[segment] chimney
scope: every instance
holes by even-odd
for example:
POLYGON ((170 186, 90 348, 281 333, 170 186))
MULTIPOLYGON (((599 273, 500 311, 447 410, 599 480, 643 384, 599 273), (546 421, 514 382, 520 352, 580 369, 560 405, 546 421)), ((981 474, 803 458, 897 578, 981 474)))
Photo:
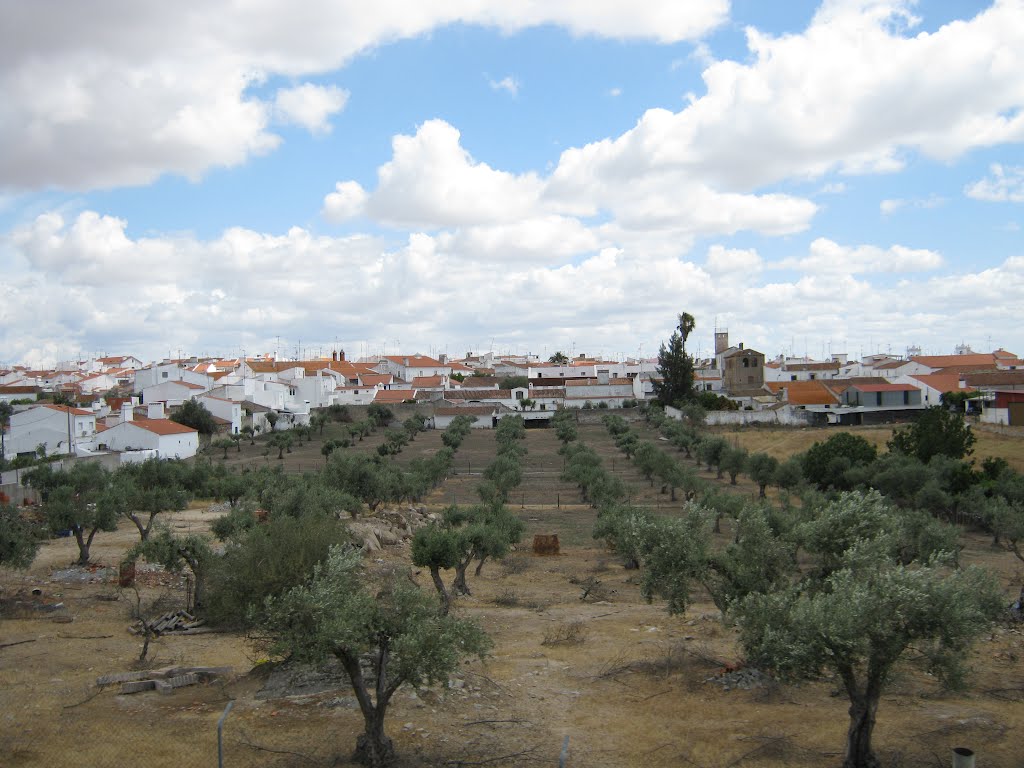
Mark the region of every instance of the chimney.
POLYGON ((409 366, 409 362, 410 362, 408 357, 407 357, 403 359, 403 365, 405 366, 409 366))
POLYGON ((134 406, 130 402, 122 403, 121 410, 121 422, 129 422, 133 421, 134 413, 134 406))
POLYGON ((333 351, 332 354, 332 361, 337 362, 338 360, 338 355, 337 351, 333 351))
POLYGON ((738 346, 739 350, 743 350, 744 349, 744 345, 741 341, 738 346))
POLYGON ((147 409, 147 418, 152 419, 165 419, 164 407, 164 403, 161 401, 148 404, 147 409))

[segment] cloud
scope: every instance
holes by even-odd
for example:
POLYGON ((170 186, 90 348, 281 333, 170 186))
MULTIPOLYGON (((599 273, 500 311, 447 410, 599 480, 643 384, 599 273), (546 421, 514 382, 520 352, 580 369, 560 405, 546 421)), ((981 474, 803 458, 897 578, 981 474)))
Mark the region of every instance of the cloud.
MULTIPOLYGON (((505 224, 550 216, 603 217, 612 229, 620 232, 669 233, 685 238, 708 234, 730 234, 747 229, 770 235, 788 234, 805 230, 818 207, 809 200, 779 193, 757 195, 722 192, 676 173, 649 173, 630 178, 629 168, 616 183, 591 177, 585 160, 573 168, 565 158, 554 176, 543 179, 532 173, 511 174, 476 160, 462 147, 460 131, 441 119, 424 122, 413 136, 399 135, 392 138, 393 157, 378 168, 377 188, 366 194, 365 211, 371 218, 391 226, 436 229, 472 225, 505 224)), ((356 194, 353 181, 344 183, 324 199, 325 212, 345 203, 337 195, 356 194)))
POLYGON ((1018 74, 1024 67, 1024 3, 1000 1, 968 21, 956 21, 930 33, 905 34, 913 21, 904 2, 833 2, 826 4, 803 33, 772 37, 752 28, 746 30, 751 62, 715 61, 702 72, 707 91, 678 112, 652 108, 625 134, 564 151, 555 177, 586 178, 610 186, 654 175, 672 175, 699 180, 710 187, 739 193, 789 179, 816 178, 831 172, 850 174, 889 173, 902 169, 913 152, 947 162, 973 149, 1024 140, 1024 81, 1018 74))
POLYGON ((749 345, 773 355, 790 336, 809 338, 812 351, 828 339, 883 340, 898 347, 913 342, 935 346, 957 339, 983 339, 997 326, 1007 335, 995 341, 1011 349, 1024 344, 1014 314, 1024 287, 1024 257, 1016 256, 990 268, 935 275, 940 255, 903 246, 843 245, 819 238, 788 268, 798 270, 790 278, 751 250, 712 245, 701 263, 677 254, 612 243, 570 218, 554 215, 518 228, 516 223, 465 226, 453 232, 412 233, 396 244, 363 235, 329 237, 295 227, 280 235, 233 227, 208 240, 187 236, 130 237, 128 221, 86 210, 72 218, 49 212, 4 237, 0 244, 10 266, 0 287, 0 345, 13 360, 53 360, 76 349, 122 351, 153 359, 179 348, 212 354, 273 351, 278 335, 289 344, 331 345, 342 328, 340 344, 353 353, 362 345, 401 338, 403 349, 425 351, 445 344, 460 352, 485 347, 491 337, 528 344, 570 347, 593 354, 651 349, 668 336, 674 318, 683 308, 699 318, 695 346, 708 345, 715 316, 749 345), (887 275, 901 274, 895 285, 887 275))
POLYGON ((622 89, 619 87, 613 87, 608 91, 608 95, 612 97, 619 97, 622 93, 622 89))
POLYGON ((307 83, 290 89, 281 89, 277 91, 274 102, 275 116, 282 122, 300 125, 314 134, 322 135, 330 132, 331 128, 328 119, 343 109, 349 96, 348 92, 335 86, 320 86, 307 83))
POLYGON ((508 93, 513 97, 517 96, 520 88, 520 82, 515 78, 511 76, 507 76, 499 81, 489 80, 489 84, 492 90, 499 91, 504 91, 508 93))
POLYGON ((730 249, 720 245, 714 245, 709 249, 706 261, 706 268, 713 273, 721 273, 740 272, 749 276, 758 272, 762 266, 762 259, 754 249, 730 249))
POLYGON ((965 187, 965 194, 974 199, 991 202, 1024 202, 1024 166, 1004 166, 1000 164, 991 164, 990 169, 990 176, 979 180, 965 187))
POLYGON ((362 214, 366 205, 367 194, 360 184, 354 181, 337 182, 334 192, 327 195, 324 200, 322 215, 328 220, 336 223, 350 219, 362 214))
POLYGON ((930 271, 940 268, 944 263, 940 254, 926 249, 914 249, 899 245, 882 248, 872 245, 844 246, 826 238, 817 238, 810 244, 808 256, 785 259, 769 265, 778 268, 798 270, 813 276, 825 276, 841 274, 878 273, 904 273, 930 271))
POLYGON ((684 4, 668 0, 651 0, 634 9, 614 0, 562 3, 512 3, 483 0, 479 2, 412 3, 389 0, 368 5, 354 0, 309 0, 299 9, 283 0, 249 4, 215 0, 204 3, 201 12, 185 12, 175 4, 125 3, 88 6, 68 1, 7 4, 0 39, 0 146, 20 148, 18 152, 0 153, 0 190, 31 191, 49 186, 78 189, 145 184, 168 172, 198 179, 210 168, 235 166, 277 147, 281 139, 269 129, 272 112, 319 132, 326 128, 326 117, 342 108, 341 92, 328 89, 288 88, 270 103, 256 94, 255 88, 273 77, 296 79, 335 72, 358 55, 395 40, 419 36, 441 26, 458 23, 483 25, 511 33, 537 25, 558 25, 573 34, 674 43, 698 38, 727 20, 729 0, 699 0, 684 4))
POLYGON ((906 204, 906 201, 902 199, 883 199, 880 204, 880 212, 884 215, 891 215, 906 204))
POLYGON ((885 199, 880 204, 880 212, 884 215, 890 215, 903 208, 928 209, 932 209, 940 207, 946 204, 947 200, 943 197, 934 194, 926 198, 900 199, 885 199))
POLYGON ((435 228, 515 222, 537 214, 543 185, 540 179, 533 173, 518 175, 494 169, 485 163, 476 161, 460 144, 460 131, 442 120, 429 120, 421 125, 414 136, 402 135, 393 137, 393 158, 378 169, 377 187, 367 198, 366 212, 377 220, 394 226, 435 228))

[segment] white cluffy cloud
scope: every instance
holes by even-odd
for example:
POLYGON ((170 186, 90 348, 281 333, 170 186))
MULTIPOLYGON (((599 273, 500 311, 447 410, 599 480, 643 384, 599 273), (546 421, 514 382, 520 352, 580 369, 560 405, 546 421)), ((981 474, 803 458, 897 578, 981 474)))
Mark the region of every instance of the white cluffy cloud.
POLYGON ((511 174, 476 160, 461 146, 459 130, 442 120, 430 120, 419 126, 415 135, 398 135, 393 140, 393 157, 378 169, 377 189, 367 193, 354 181, 341 182, 324 200, 324 214, 334 222, 357 213, 357 208, 345 202, 357 198, 361 201, 358 210, 387 225, 436 229, 465 226, 518 224, 555 215, 573 217, 602 217, 610 237, 667 233, 680 238, 676 252, 686 251, 685 240, 704 234, 730 234, 747 229, 771 235, 787 234, 805 230, 818 207, 810 200, 777 193, 759 195, 723 192, 674 172, 640 174, 626 183, 609 184, 590 177, 582 167, 577 177, 543 179, 532 173, 511 174))
POLYGON ((1024 166, 1004 166, 1000 164, 994 164, 990 166, 990 176, 979 180, 967 186, 965 190, 967 196, 975 199, 992 202, 1024 202, 1024 166))
POLYGON ((300 125, 314 134, 324 134, 330 132, 331 127, 327 119, 343 110, 349 96, 348 92, 335 86, 321 86, 308 83, 293 88, 278 90, 274 102, 275 115, 283 122, 300 125))
MULTIPOLYGON (((547 235, 528 230, 541 241, 524 244, 517 228, 464 228, 455 233, 413 233, 398 247, 367 236, 325 237, 296 226, 280 236, 234 227, 207 241, 188 236, 132 238, 126 221, 86 210, 70 220, 57 213, 45 213, 0 241, 12 264, 0 288, 0 346, 15 361, 54 360, 60 351, 109 347, 153 359, 179 347, 223 354, 273 350, 273 337, 330 344, 335 328, 345 328, 348 348, 362 341, 401 338, 403 349, 427 351, 440 343, 461 350, 478 348, 492 337, 568 347, 570 341, 590 353, 629 351, 666 339, 681 305, 701 320, 700 332, 707 333, 712 316, 743 332, 747 344, 773 354, 781 348, 776 329, 811 338, 885 338, 896 345, 906 335, 923 344, 946 344, 950 338, 982 337, 993 327, 1015 330, 1018 298, 1024 290, 1024 258, 1016 257, 992 267, 950 275, 920 274, 941 264, 939 254, 898 246, 846 245, 819 239, 790 266, 805 270, 789 278, 751 250, 712 246, 703 264, 675 256, 599 243, 576 223, 555 217, 546 219, 547 235), (535 253, 569 240, 576 254, 570 262, 544 263, 535 253), (896 285, 882 272, 904 272, 896 285)), ((1024 342, 1009 335, 1003 342, 1011 348, 1024 342)))
POLYGON ((925 249, 914 249, 899 245, 883 248, 872 245, 844 246, 826 238, 817 238, 811 243, 807 256, 782 260, 771 265, 778 268, 799 270, 810 275, 822 275, 876 273, 903 273, 933 271, 944 265, 941 254, 925 249))
POLYGON ((714 188, 746 191, 784 180, 819 177, 831 171, 848 174, 885 173, 902 169, 910 152, 950 161, 971 149, 1024 140, 1024 2, 1001 0, 970 20, 953 22, 932 33, 907 34, 909 0, 827 2, 803 33, 772 37, 751 28, 746 31, 751 63, 726 60, 712 62, 702 73, 707 92, 678 112, 652 108, 625 134, 564 151, 552 183, 576 188, 582 179, 614 190, 638 179, 669 175, 698 179, 714 188))
POLYGON ((651 0, 635 7, 613 0, 560 3, 513 3, 485 0, 413 3, 391 0, 369 4, 353 0, 309 0, 300 6, 281 0, 252 3, 212 0, 202 4, 202 12, 185 11, 175 3, 81 3, 76 0, 5 3, 0 32, 0 147, 18 147, 18 151, 0 153, 0 189, 28 190, 51 186, 80 189, 147 183, 168 172, 198 177, 211 167, 236 165, 276 147, 281 140, 271 129, 275 117, 322 132, 328 129, 327 119, 344 105, 343 92, 305 83, 283 91, 269 102, 255 95, 252 88, 275 76, 298 80, 335 71, 360 53, 396 39, 414 37, 451 23, 482 24, 508 32, 551 23, 577 34, 652 40, 669 43, 698 38, 727 20, 729 0, 651 0))

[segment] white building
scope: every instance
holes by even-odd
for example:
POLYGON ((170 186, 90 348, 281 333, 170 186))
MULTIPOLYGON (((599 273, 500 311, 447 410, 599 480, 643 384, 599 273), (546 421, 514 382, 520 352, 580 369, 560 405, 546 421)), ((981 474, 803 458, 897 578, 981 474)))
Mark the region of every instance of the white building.
POLYGON ((147 451, 159 458, 188 458, 197 454, 199 443, 199 433, 194 429, 166 419, 153 419, 129 418, 101 432, 96 440, 100 446, 111 450, 124 452, 139 451, 147 451))
POLYGON ((91 452, 95 444, 96 430, 96 418, 93 412, 71 407, 46 404, 16 412, 11 415, 9 431, 5 439, 6 458, 13 458, 20 454, 34 453, 38 446, 45 446, 45 455, 91 452))

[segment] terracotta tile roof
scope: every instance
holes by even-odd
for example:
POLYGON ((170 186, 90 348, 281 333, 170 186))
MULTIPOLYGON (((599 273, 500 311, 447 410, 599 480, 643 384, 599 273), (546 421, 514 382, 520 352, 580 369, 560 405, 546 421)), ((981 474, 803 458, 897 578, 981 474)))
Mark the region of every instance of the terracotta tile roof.
POLYGON ((1006 386, 1013 385, 1024 386, 1024 371, 1000 371, 967 373, 963 377, 967 385, 975 387, 986 386, 1006 386))
POLYGON ((365 387, 370 387, 378 385, 391 385, 394 381, 394 377, 390 374, 379 374, 361 373, 358 377, 360 384, 365 387))
POLYGON ((934 374, 914 375, 910 377, 920 382, 925 385, 942 393, 961 391, 960 383, 961 379, 960 375, 956 373, 936 373, 934 374))
POLYGON ((134 418, 131 422, 124 422, 159 435, 190 434, 198 434, 197 430, 192 428, 167 419, 134 418))
POLYGON ((994 368, 996 358, 992 353, 981 354, 953 355, 914 356, 910 359, 932 368, 948 368, 952 367, 961 368, 965 366, 976 366, 980 368, 994 368))
POLYGON ((399 390, 376 390, 373 403, 401 403, 408 399, 414 399, 415 394, 413 390, 409 389, 403 389, 399 390))
POLYGON ((1000 348, 993 351, 992 354, 995 357, 1001 359, 1008 359, 1013 360, 1017 359, 1017 355, 1013 353, 1000 348))
POLYGON ((388 360, 400 366, 417 367, 442 367, 446 366, 436 359, 418 354, 410 355, 384 356, 384 359, 388 360))
POLYGON ((443 378, 440 374, 435 376, 415 377, 411 381, 413 387, 441 387, 443 384, 443 378))
POLYGON ((43 407, 63 413, 67 414, 69 411, 72 415, 79 416, 94 416, 94 412, 68 406, 48 404, 41 406, 43 407))
POLYGON ((449 390, 445 395, 446 399, 453 401, 466 400, 492 400, 511 399, 512 395, 509 389, 463 389, 459 390, 449 390))
POLYGON ((838 395, 822 382, 815 380, 811 381, 768 382, 766 386, 775 393, 785 390, 786 402, 792 405, 833 405, 839 402, 838 395))
POLYGON ((7 385, 5 386, 0 386, 0 394, 14 395, 17 394, 34 394, 40 391, 39 387, 32 385, 7 385))

